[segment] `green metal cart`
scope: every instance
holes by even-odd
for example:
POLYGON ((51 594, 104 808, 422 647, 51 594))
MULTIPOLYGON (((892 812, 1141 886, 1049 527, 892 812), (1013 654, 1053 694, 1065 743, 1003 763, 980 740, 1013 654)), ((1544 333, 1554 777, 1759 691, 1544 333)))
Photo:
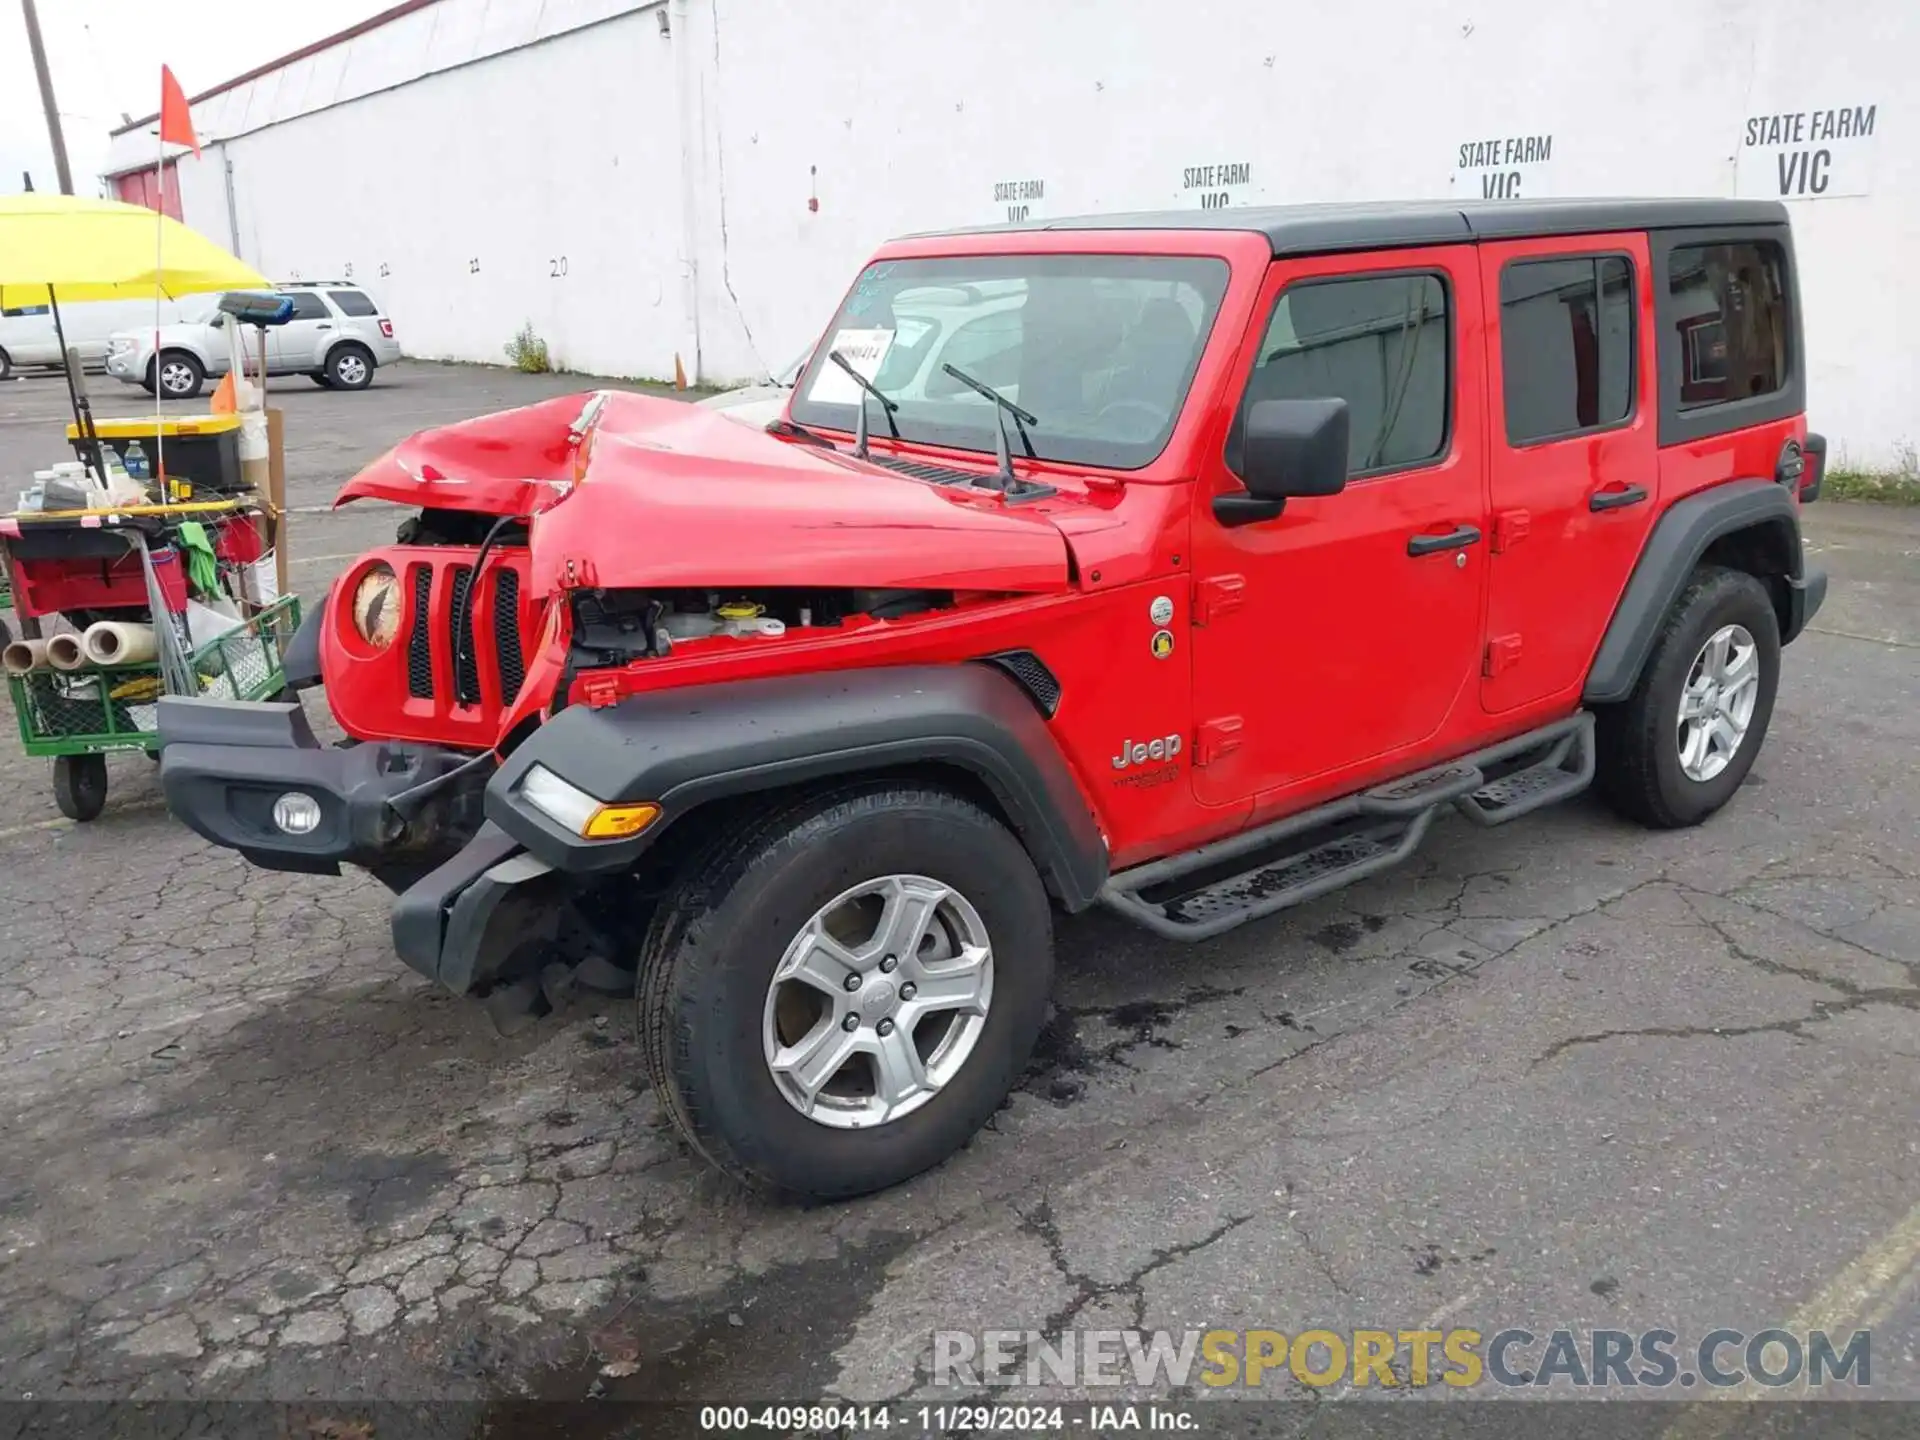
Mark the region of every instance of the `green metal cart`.
MULTIPOLYGON (((24 748, 28 754, 53 758, 53 792, 60 813, 77 821, 90 821, 101 813, 107 795, 107 753, 140 750, 158 759, 157 701, 164 688, 158 663, 67 670, 39 669, 7 676, 24 748)), ((285 688, 283 654, 300 622, 298 598, 290 594, 196 650, 191 661, 203 695, 250 702, 277 697, 285 688)))

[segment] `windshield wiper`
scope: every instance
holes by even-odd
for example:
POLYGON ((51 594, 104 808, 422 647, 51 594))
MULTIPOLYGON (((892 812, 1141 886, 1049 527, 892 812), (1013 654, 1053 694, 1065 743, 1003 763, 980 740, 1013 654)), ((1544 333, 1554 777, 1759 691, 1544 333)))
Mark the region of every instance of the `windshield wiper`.
POLYGON ((867 396, 878 399, 882 405, 893 439, 900 440, 900 432, 893 416, 900 406, 861 373, 837 350, 829 350, 828 359, 835 364, 864 392, 859 407, 857 418, 854 455, 864 461, 868 456, 867 396))
POLYGON ((984 383, 948 363, 941 366, 944 372, 996 405, 996 457, 1002 490, 1012 490, 1016 484, 1005 428, 1004 416, 1009 414, 1013 417, 1028 458, 1038 458, 1026 426, 1040 424, 1038 418, 984 383))
POLYGON ((837 450, 837 446, 829 439, 796 422, 786 418, 777 418, 769 422, 765 428, 768 433, 784 437, 798 439, 815 447, 837 450))

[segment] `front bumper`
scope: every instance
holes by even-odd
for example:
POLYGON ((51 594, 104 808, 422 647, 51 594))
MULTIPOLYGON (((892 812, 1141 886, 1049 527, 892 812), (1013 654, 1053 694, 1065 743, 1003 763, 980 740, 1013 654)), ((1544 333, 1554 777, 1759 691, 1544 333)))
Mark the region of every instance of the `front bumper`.
POLYGON ((162 786, 170 812, 204 838, 240 853, 262 869, 338 875, 341 862, 362 866, 390 882, 429 871, 470 838, 480 825, 479 797, 493 766, 468 754, 436 747, 377 744, 321 746, 298 702, 238 702, 168 695, 158 701, 162 786), (290 791, 307 795, 320 804, 321 822, 307 835, 288 835, 271 819, 274 801, 290 791))
POLYGON ((105 372, 117 379, 130 383, 137 383, 142 372, 136 368, 137 356, 134 351, 110 353, 105 360, 105 372))
POLYGON ((337 875, 343 862, 367 869, 398 892, 390 920, 396 952, 409 966, 459 994, 483 989, 502 971, 517 963, 527 948, 548 949, 557 939, 559 908, 552 897, 559 884, 550 867, 481 816, 481 793, 495 769, 488 758, 435 747, 362 744, 344 748, 321 746, 298 703, 246 703, 168 695, 159 701, 162 787, 171 813, 206 839, 237 851, 261 869, 337 875), (271 820, 274 800, 293 790, 319 801, 322 822, 309 835, 288 835, 271 820))

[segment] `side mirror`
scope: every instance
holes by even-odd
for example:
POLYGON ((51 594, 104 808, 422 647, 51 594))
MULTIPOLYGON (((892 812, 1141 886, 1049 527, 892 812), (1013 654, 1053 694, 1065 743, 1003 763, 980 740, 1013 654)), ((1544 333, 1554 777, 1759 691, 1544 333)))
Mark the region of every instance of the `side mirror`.
POLYGON ((1225 525, 1235 526, 1280 516, 1289 497, 1339 494, 1347 481, 1350 419, 1346 400, 1339 398, 1263 400, 1250 407, 1246 418, 1241 452, 1245 493, 1218 495, 1213 502, 1214 515, 1225 525))

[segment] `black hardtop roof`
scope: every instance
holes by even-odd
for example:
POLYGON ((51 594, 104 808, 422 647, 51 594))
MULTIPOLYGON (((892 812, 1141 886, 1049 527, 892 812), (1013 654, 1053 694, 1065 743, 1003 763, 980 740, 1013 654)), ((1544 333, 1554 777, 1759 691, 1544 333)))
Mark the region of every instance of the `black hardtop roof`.
POLYGON ((1781 202, 1708 198, 1585 198, 1552 200, 1371 202, 1176 210, 1056 218, 928 232, 906 238, 933 238, 943 235, 1089 230, 1204 230, 1266 234, 1276 256, 1616 231, 1788 224, 1788 213, 1781 202))

